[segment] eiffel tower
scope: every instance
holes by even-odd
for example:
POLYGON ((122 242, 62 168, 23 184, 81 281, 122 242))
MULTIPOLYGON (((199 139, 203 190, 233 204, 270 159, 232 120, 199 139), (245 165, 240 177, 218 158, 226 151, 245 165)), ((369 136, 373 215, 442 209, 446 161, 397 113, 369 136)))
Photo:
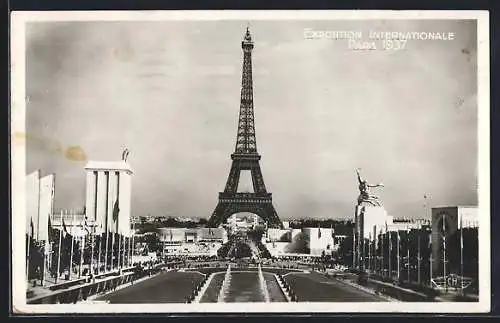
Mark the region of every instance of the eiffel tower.
POLYGON ((251 54, 254 46, 248 27, 241 45, 243 50, 244 57, 243 64, 241 94, 239 118, 235 152, 231 154, 232 164, 224 191, 219 193, 219 201, 213 213, 208 221, 208 227, 216 227, 223 223, 227 218, 236 213, 247 212, 255 214, 261 217, 266 222, 268 227, 273 228, 284 228, 272 203, 272 194, 267 192, 264 182, 259 162, 261 157, 257 152, 254 122, 253 101, 252 68, 251 54), (253 184, 254 193, 242 193, 237 191, 240 178, 240 173, 244 170, 250 171, 253 184))

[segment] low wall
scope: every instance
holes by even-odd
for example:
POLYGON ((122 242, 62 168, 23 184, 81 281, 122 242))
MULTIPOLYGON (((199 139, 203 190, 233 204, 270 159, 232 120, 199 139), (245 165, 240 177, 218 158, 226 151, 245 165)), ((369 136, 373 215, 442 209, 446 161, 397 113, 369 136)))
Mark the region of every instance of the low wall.
POLYGON ((126 273, 120 276, 105 278, 104 280, 83 284, 85 285, 76 285, 63 290, 56 291, 48 295, 41 296, 28 300, 27 304, 56 304, 60 303, 65 304, 75 303, 86 300, 89 297, 98 294, 104 293, 115 289, 119 286, 140 278, 138 274, 134 273, 126 273))
POLYGON ((132 269, 130 269, 123 271, 121 276, 116 276, 116 273, 107 273, 96 277, 95 281, 91 282, 88 282, 89 278, 81 279, 74 282, 68 282, 66 286, 60 286, 65 284, 60 284, 57 289, 53 288, 53 293, 48 294, 35 297, 27 300, 27 304, 56 304, 60 303, 65 304, 69 304, 87 300, 88 297, 106 293, 114 290, 119 286, 126 284, 147 276, 156 274, 165 269, 179 268, 181 264, 174 263, 176 264, 161 264, 149 269, 137 272, 132 269))
POLYGON ((435 295, 421 293, 406 289, 387 283, 374 280, 369 280, 365 286, 372 289, 376 292, 404 302, 436 302, 435 295))

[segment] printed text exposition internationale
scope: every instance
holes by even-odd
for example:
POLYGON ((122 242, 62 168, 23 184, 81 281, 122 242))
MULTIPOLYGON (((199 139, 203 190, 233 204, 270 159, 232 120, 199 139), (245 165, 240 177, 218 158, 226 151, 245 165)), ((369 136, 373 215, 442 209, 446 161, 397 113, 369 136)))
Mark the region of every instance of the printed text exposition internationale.
MULTIPOLYGON (((451 32, 426 32, 428 31, 418 32, 413 31, 407 32, 385 31, 368 31, 368 40, 381 40, 385 39, 392 40, 455 40, 455 33, 451 32)), ((363 31, 336 31, 322 30, 304 29, 304 37, 307 39, 315 39, 324 38, 337 40, 348 39, 363 39, 363 31)))

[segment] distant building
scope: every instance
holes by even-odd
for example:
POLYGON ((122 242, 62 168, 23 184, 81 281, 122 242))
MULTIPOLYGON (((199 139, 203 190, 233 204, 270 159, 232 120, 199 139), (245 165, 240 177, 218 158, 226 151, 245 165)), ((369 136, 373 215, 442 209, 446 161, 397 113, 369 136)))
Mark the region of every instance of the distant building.
POLYGON ((419 230, 426 227, 430 227, 431 221, 426 219, 420 219, 398 218, 393 218, 392 223, 388 223, 387 227, 387 231, 394 232, 398 231, 419 230))
MULTIPOLYGON (((456 237, 456 233, 462 228, 479 228, 479 215, 477 206, 450 206, 448 207, 438 207, 432 208, 432 244, 433 274, 434 277, 445 276, 452 272, 458 273, 460 267, 459 260, 451 255, 456 254, 459 247, 459 241, 456 237), (448 255, 444 255, 444 246, 446 245, 448 255), (443 265, 443 258, 446 258, 446 266, 443 265)), ((477 236, 474 238, 477 240, 477 236)))
POLYGON ((51 222, 52 228, 64 231, 65 226, 67 233, 75 237, 81 237, 88 234, 93 233, 99 233, 97 226, 99 225, 93 220, 85 220, 85 213, 81 210, 60 210, 54 212, 54 214, 51 218, 51 222))
POLYGON ((290 229, 279 229, 269 228, 265 237, 263 237, 263 242, 273 256, 300 254, 306 254, 315 256, 319 256, 323 254, 331 254, 332 251, 335 251, 344 236, 341 236, 335 241, 334 229, 330 228, 312 228, 290 229))
POLYGON ((334 244, 334 230, 330 228, 305 228, 302 230, 308 238, 308 246, 310 250, 310 255, 320 255, 324 252, 327 254, 333 252, 334 244))
POLYGON ((131 219, 131 224, 140 224, 141 222, 141 217, 137 216, 132 216, 131 219))
POLYGON ((160 241, 163 245, 164 251, 167 255, 172 254, 206 254, 215 255, 218 248, 228 241, 228 237, 225 228, 165 228, 158 228, 160 241))

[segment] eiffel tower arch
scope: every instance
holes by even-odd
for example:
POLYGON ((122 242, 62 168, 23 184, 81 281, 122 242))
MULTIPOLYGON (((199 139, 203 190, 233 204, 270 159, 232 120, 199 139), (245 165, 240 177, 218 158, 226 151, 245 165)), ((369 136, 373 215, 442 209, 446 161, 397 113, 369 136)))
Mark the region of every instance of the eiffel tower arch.
POLYGON ((208 221, 208 226, 213 227, 217 227, 233 214, 243 212, 253 213, 259 216, 267 223, 268 227, 275 228, 283 228, 283 225, 278 216, 272 202, 272 194, 267 192, 260 166, 260 161, 261 157, 257 151, 254 120, 252 68, 252 62, 251 55, 254 45, 248 27, 242 43, 243 55, 244 53, 243 64, 241 94, 238 127, 236 144, 234 153, 231 154, 232 164, 224 191, 219 193, 219 201, 213 213, 208 221), (253 187, 253 193, 241 193, 237 191, 241 172, 244 171, 250 171, 253 187))

